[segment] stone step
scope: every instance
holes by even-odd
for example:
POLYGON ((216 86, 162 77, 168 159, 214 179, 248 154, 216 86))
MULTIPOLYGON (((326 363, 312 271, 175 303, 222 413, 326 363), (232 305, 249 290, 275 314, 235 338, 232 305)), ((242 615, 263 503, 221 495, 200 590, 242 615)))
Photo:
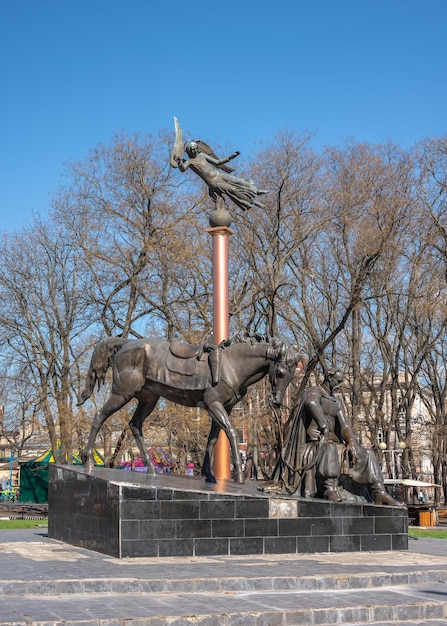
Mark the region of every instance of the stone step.
POLYGON ((228 576, 176 578, 133 577, 100 577, 53 579, 27 580, 0 580, 0 596, 11 596, 42 595, 49 596, 56 595, 112 593, 116 594, 133 593, 158 593, 162 594, 197 593, 227 593, 294 592, 359 590, 431 583, 447 583, 447 569, 431 569, 418 571, 329 574, 286 576, 228 576))
POLYGON ((208 626, 310 626, 316 624, 369 624, 377 626, 381 624, 395 624, 402 626, 416 622, 428 624, 443 623, 447 617, 447 604, 443 601, 446 591, 446 583, 431 581, 422 583, 379 587, 335 590, 271 591, 182 592, 108 592, 84 593, 81 589, 76 593, 53 595, 28 595, 4 597, 1 603, 0 622, 9 626, 34 625, 94 626, 106 623, 110 626, 122 626, 125 620, 136 626, 160 626, 164 624, 187 626, 199 625, 208 626))
MULTIPOLYGON (((446 626, 446 619, 427 619, 419 620, 407 620, 400 623, 400 626, 446 626)), ((387 622, 374 622, 372 626, 396 626, 396 622, 385 621, 387 622)), ((350 626, 367 626, 367 624, 371 624, 371 622, 359 622, 357 623, 350 624, 350 626)), ((325 626, 334 626, 329 624, 328 624, 325 626)))
POLYGON ((343 624, 353 626, 402 626, 416 624, 435 626, 447 623, 447 544, 441 540, 423 540, 414 543, 420 552, 385 552, 302 555, 219 557, 212 558, 118 559, 57 542, 34 532, 28 539, 27 531, 5 531, 0 532, 0 626, 122 626, 126 624, 139 626, 301 626, 343 624))

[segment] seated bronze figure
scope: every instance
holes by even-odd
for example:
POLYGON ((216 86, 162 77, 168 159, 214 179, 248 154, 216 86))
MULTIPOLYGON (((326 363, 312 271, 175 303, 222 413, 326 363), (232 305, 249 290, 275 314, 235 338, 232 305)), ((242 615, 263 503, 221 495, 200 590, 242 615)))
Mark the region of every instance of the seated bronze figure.
POLYGON ((326 374, 322 385, 308 388, 304 393, 300 404, 291 422, 282 456, 275 469, 273 480, 265 485, 262 489, 274 493, 292 493, 306 497, 321 497, 334 502, 362 497, 362 493, 375 503, 396 506, 403 506, 386 492, 383 482, 383 476, 373 450, 364 448, 358 444, 347 418, 343 400, 334 395, 334 391, 339 388, 344 378, 340 371, 331 371, 326 374))

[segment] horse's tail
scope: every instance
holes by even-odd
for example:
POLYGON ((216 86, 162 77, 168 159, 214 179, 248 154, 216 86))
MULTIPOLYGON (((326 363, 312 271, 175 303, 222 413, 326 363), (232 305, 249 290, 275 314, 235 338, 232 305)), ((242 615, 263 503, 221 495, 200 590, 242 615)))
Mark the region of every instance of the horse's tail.
POLYGON ((94 349, 86 379, 85 387, 81 394, 80 400, 76 406, 80 406, 93 394, 96 384, 98 390, 104 382, 107 371, 113 364, 114 356, 129 339, 118 337, 107 337, 99 342, 94 349))

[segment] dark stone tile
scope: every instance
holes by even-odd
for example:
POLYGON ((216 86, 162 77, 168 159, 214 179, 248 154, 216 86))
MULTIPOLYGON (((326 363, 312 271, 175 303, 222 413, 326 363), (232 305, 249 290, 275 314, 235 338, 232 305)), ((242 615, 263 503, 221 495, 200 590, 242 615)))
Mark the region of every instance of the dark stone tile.
POLYGON ((161 502, 153 500, 144 501, 142 500, 133 500, 121 501, 121 519, 160 519, 161 515, 161 502))
POLYGON ((115 540, 85 533, 71 533, 69 544, 96 551, 115 557, 120 557, 119 542, 115 540))
POLYGON ((297 553, 297 541, 296 537, 266 537, 264 540, 264 553, 267 554, 293 553, 297 553))
POLYGON ((200 501, 161 501, 161 519, 199 519, 200 507, 200 501))
POLYGON ((110 507, 110 503, 108 502, 101 501, 99 502, 94 502, 92 506, 92 515, 96 518, 102 518, 108 514, 110 507))
POLYGON ((229 540, 224 538, 206 539, 199 539, 194 540, 194 548, 195 556, 208 556, 229 555, 229 540))
POLYGON ((244 520, 242 519, 237 520, 227 519, 213 519, 211 523, 212 523, 212 537, 244 537, 244 520))
POLYGON ((311 535, 341 535, 343 531, 343 523, 342 518, 326 518, 322 517, 320 518, 316 518, 312 521, 311 528, 311 535))
POLYGON ((362 535, 360 539, 361 543, 361 551, 386 551, 392 549, 392 544, 391 535, 384 535, 362 535))
POLYGON ((361 517, 347 517, 342 519, 343 524, 342 527, 342 531, 344 535, 365 534, 372 534, 374 531, 374 518, 368 517, 367 518, 361 517))
POLYGON ((330 511, 332 517, 358 517, 362 516, 363 505, 359 503, 345 502, 339 503, 332 503, 330 511))
POLYGON ((263 554, 263 538, 230 538, 230 554, 234 555, 255 554, 263 554))
POLYGON ((121 524, 121 535, 122 541, 130 540, 135 539, 140 539, 140 520, 123 520, 121 524))
POLYGON ((387 534, 399 534, 405 532, 405 523, 403 518, 391 516, 392 517, 385 517, 376 517, 374 520, 375 524, 374 529, 375 529, 375 533, 380 534, 382 533, 387 534))
POLYGON ((173 540, 159 540, 159 557, 182 556, 193 556, 193 539, 177 539, 173 540))
POLYGON ((122 500, 141 500, 145 501, 150 500, 156 500, 156 488, 154 487, 147 488, 143 487, 135 487, 123 486, 122 491, 122 500))
POLYGON ((156 491, 156 496, 157 500, 173 500, 173 490, 171 489, 164 489, 158 488, 156 491))
POLYGON ((75 528, 81 531, 96 529, 96 524, 94 520, 90 516, 86 516, 79 513, 73 512, 72 515, 64 515, 64 526, 67 528, 75 528))
MULTIPOLYGON (((120 496, 120 489, 118 485, 107 483, 107 500, 119 500, 120 496)), ((99 484, 98 480, 96 486, 98 495, 102 496, 104 495, 105 483, 99 484)))
POLYGON ((122 542, 122 558, 158 557, 158 541, 126 540, 122 542))
POLYGON ((203 537, 211 538, 211 520, 176 520, 175 525, 175 536, 178 538, 205 538, 203 537))
POLYGON ((298 502, 298 517, 312 517, 316 518, 321 517, 331 517, 331 505, 329 502, 313 500, 300 499, 298 502))
POLYGON ((137 538, 144 540, 159 539, 176 539, 176 524, 175 520, 141 520, 139 523, 139 534, 137 538))
POLYGON ((241 499, 240 497, 234 496, 233 496, 229 494, 214 492, 210 492, 208 495, 208 500, 212 501, 227 500, 233 500, 233 501, 241 499))
POLYGON ((256 498, 248 500, 236 500, 236 507, 235 518, 263 518, 268 519, 269 515, 269 505, 268 500, 264 499, 259 499, 256 498))
POLYGON ((361 547, 361 535, 346 535, 344 536, 336 535, 330 537, 330 552, 355 552, 360 551, 361 547))
POLYGON ((72 514, 74 515, 66 520, 66 526, 69 528, 75 528, 80 531, 84 531, 93 534, 100 534, 104 535, 106 533, 114 534, 115 532, 114 526, 109 516, 105 516, 101 521, 89 515, 79 514, 72 514))
POLYGON ((406 516, 407 514, 406 510, 401 507, 393 507, 386 505, 382 505, 367 504, 363 505, 363 515, 370 516, 368 515, 378 517, 382 516, 387 517, 393 516, 401 517, 403 512, 406 516))
POLYGON ((245 519, 245 537, 255 537, 278 536, 278 519, 245 519))
POLYGON ((330 551, 330 536, 305 536, 297 538, 297 553, 307 553, 326 552, 330 551))
POLYGON ((311 518, 300 518, 296 519, 279 519, 279 536, 300 536, 311 535, 311 530, 313 522, 311 518))
POLYGON ((408 514, 407 512, 406 516, 401 518, 403 523, 404 532, 407 533, 408 533, 409 523, 409 519, 408 514))
POLYGON ((200 519, 216 519, 220 518, 231 519, 235 519, 235 500, 206 501, 201 500, 200 503, 200 519))
POLYGON ((329 503, 325 501, 298 499, 298 518, 268 518, 269 497, 248 495, 231 495, 215 492, 194 492, 181 488, 145 483, 140 487, 110 483, 105 472, 104 479, 57 466, 49 486, 49 536, 68 543, 114 556, 177 556, 236 554, 272 554, 352 551, 365 550, 408 550, 408 513, 401 508, 352 503, 329 503), (121 527, 121 545, 118 533, 121 527))
POLYGON ((403 550, 408 550, 409 539, 408 536, 407 532, 404 533, 399 535, 399 534, 392 535, 392 550, 398 551, 403 550))
POLYGON ((177 490, 173 490, 172 495, 173 499, 176 500, 195 500, 193 501, 201 500, 206 497, 204 494, 199 494, 195 492, 189 491, 177 490))
MULTIPOLYGON (((81 510, 90 514, 91 514, 92 510, 93 504, 100 499, 97 494, 90 494, 83 491, 81 492, 73 490, 72 497, 70 505, 70 509, 76 508, 78 511, 81 510)), ((106 499, 104 497, 104 502, 106 499)))

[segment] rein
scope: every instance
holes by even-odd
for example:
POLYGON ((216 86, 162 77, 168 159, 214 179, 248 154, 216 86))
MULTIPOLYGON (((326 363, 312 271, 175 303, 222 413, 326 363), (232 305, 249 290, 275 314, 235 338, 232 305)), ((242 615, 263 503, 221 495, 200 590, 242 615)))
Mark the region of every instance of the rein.
POLYGON ((301 486, 303 478, 305 473, 309 471, 316 466, 320 459, 323 451, 323 441, 318 441, 320 442, 316 442, 318 447, 315 455, 312 461, 309 462, 306 466, 294 468, 284 459, 282 453, 280 457, 280 461, 283 467, 287 468, 291 475, 294 483, 295 481, 295 476, 299 475, 298 476, 298 481, 294 488, 290 489, 286 483, 283 477, 281 475, 281 481, 288 495, 292 495, 296 493, 301 486))

